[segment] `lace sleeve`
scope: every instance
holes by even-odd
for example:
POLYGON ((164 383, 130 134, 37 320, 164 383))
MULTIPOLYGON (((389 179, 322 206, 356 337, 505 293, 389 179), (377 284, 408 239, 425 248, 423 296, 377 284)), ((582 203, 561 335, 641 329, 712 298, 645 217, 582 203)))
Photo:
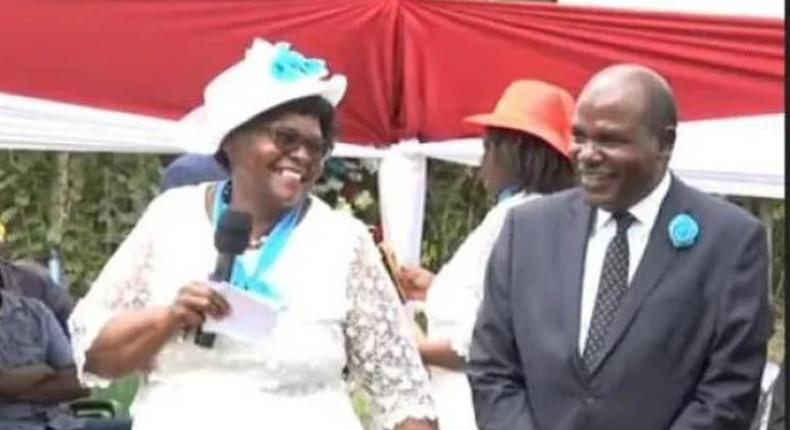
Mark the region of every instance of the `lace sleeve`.
POLYGON ((152 257, 152 244, 149 232, 154 216, 156 200, 146 210, 142 217, 106 264, 86 295, 76 305, 68 321, 69 330, 71 334, 71 342, 78 378, 85 387, 106 388, 112 381, 85 371, 86 353, 107 322, 120 312, 127 310, 144 308, 150 299, 149 283, 152 257))
POLYGON ((348 284, 348 290, 351 306, 347 319, 345 330, 350 375, 365 391, 371 403, 372 422, 375 429, 391 429, 408 418, 436 420, 427 372, 424 368, 415 345, 410 338, 406 316, 398 300, 394 289, 371 239, 361 234, 358 238, 348 284))

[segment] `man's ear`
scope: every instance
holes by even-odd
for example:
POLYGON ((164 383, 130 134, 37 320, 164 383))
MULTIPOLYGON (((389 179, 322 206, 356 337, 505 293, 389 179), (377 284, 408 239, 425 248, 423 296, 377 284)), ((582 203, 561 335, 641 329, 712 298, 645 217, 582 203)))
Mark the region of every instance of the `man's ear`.
POLYGON ((667 125, 662 131, 659 138, 659 149, 668 155, 670 155, 674 147, 675 142, 676 138, 676 125, 667 125))

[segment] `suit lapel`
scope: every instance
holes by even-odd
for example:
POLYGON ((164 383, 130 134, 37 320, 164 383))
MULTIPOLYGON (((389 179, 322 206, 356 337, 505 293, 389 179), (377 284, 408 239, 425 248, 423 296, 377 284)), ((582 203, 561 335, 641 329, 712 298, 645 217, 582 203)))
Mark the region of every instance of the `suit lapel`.
POLYGON ((567 352, 569 364, 580 378, 584 378, 586 373, 579 356, 578 349, 580 310, 583 270, 587 244, 587 238, 592 220, 592 209, 584 200, 583 194, 579 193, 577 198, 572 201, 569 207, 567 222, 567 231, 560 233, 559 255, 564 262, 562 265, 560 282, 563 306, 563 311, 567 352))
POLYGON ((621 339, 649 294, 659 283, 675 259, 676 251, 672 246, 668 236, 667 227, 672 218, 686 209, 682 202, 682 186, 673 175, 670 188, 660 209, 654 225, 650 234, 646 248, 635 273, 628 291, 623 297, 622 302, 605 338, 601 353, 589 373, 593 376, 621 339))

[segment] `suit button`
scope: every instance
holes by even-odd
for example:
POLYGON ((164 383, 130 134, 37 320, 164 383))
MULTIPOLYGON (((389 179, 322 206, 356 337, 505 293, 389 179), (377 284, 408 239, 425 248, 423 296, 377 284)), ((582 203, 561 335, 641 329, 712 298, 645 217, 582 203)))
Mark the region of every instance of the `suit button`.
POLYGON ((592 405, 594 402, 595 404, 595 398, 592 396, 587 396, 585 399, 585 401, 587 405, 592 405))

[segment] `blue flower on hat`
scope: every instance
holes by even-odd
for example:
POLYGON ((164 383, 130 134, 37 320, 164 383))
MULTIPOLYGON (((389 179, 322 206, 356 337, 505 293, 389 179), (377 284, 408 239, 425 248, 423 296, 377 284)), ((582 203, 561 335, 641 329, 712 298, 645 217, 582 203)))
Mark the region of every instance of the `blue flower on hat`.
POLYGON ((325 61, 320 59, 306 58, 298 52, 291 49, 289 43, 280 42, 274 45, 275 50, 270 71, 274 79, 285 82, 292 82, 305 77, 321 76, 327 73, 325 61))
POLYGON ((699 225, 693 217, 686 213, 682 213, 674 217, 669 224, 668 230, 669 236, 673 246, 678 249, 681 249, 690 247, 695 243, 698 238, 700 233, 700 229, 699 225))

